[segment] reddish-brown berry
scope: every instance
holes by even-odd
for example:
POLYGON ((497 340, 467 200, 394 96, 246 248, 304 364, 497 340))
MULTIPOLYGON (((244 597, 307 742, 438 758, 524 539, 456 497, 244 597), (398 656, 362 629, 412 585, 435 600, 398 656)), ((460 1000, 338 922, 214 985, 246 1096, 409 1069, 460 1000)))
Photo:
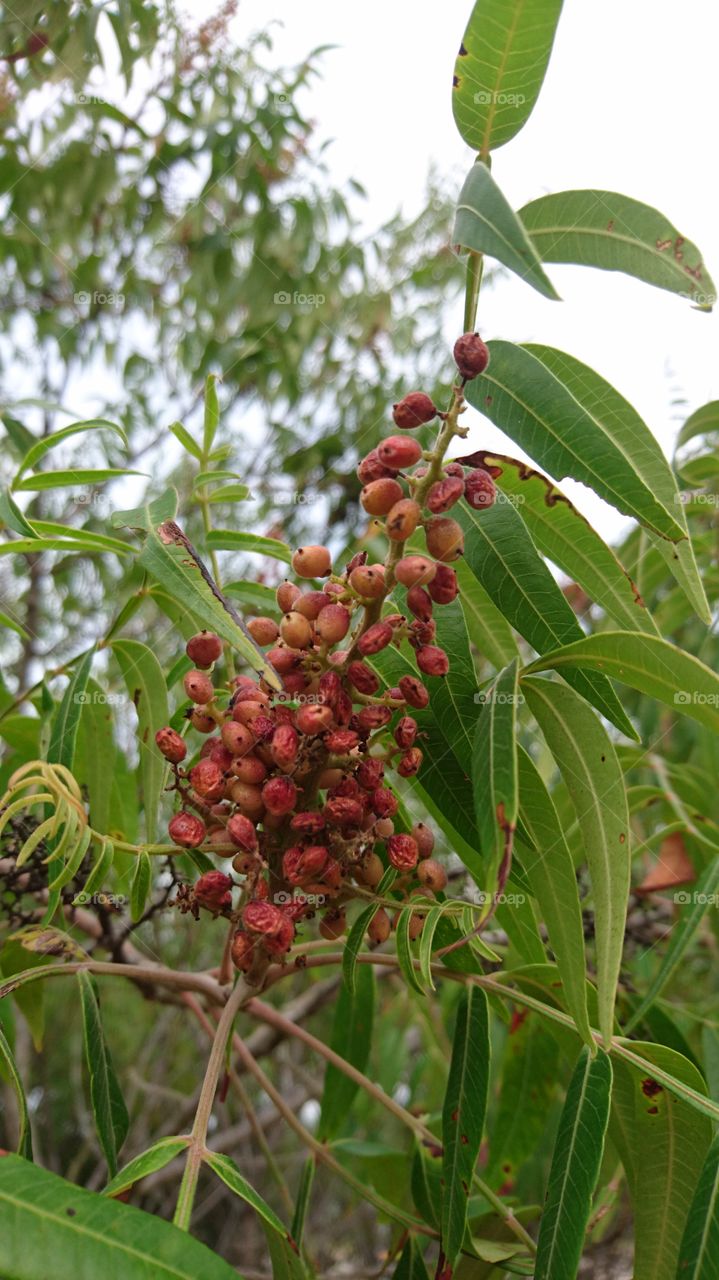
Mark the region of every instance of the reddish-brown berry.
POLYGON ((252 853, 256 852, 258 848, 258 836, 254 825, 246 815, 235 813, 228 821, 226 829, 229 839, 235 844, 247 852, 252 853))
POLYGON ((425 585, 432 581, 437 571, 437 566, 435 562, 427 557, 420 555, 409 555, 399 560, 394 571, 396 580, 402 585, 408 588, 418 585, 425 585))
POLYGON ((422 392, 410 392, 402 400, 393 406, 393 420, 396 426, 402 429, 413 429, 429 422, 437 415, 437 409, 429 396, 422 392))
POLYGON ((333 720, 332 708, 325 704, 305 704, 298 709, 296 715, 296 724, 300 733, 310 736, 314 736, 324 732, 331 727, 333 720))
POLYGON ((227 907, 231 906, 231 890, 233 886, 233 881, 227 874, 213 870, 205 873, 198 879, 193 888, 195 900, 202 906, 214 912, 218 912, 227 907))
POLYGON ((403 496, 403 490, 401 484, 394 478, 386 477, 372 481, 361 490, 360 501, 365 511, 372 516, 384 516, 403 496))
POLYGON ((391 625, 385 621, 380 621, 371 625, 360 637, 357 643, 358 650, 364 656, 376 654, 385 648, 391 643, 393 633, 391 625))
POLYGON ((329 798, 325 804, 324 813, 327 822, 334 826, 347 827, 359 825, 363 816, 363 807, 361 802, 353 797, 340 795, 329 798))
POLYGON ((398 746, 404 750, 407 750, 413 746, 418 730, 418 726, 416 720, 410 716, 403 716, 397 723, 394 730, 394 739, 398 746))
POLYGON ((380 461, 377 450, 373 449, 361 461, 357 469, 357 475, 361 483, 364 485, 368 484, 377 479, 385 477, 392 477, 396 474, 396 470, 380 461))
POLYGON ((409 609, 416 617, 423 621, 428 622, 432 619, 432 601, 430 596, 424 588, 416 584, 408 590, 406 603, 409 609))
POLYGON ((425 504, 431 513, 441 513, 447 511, 459 500, 465 489, 464 480, 458 477, 449 477, 433 484, 428 491, 425 504))
POLYGON ((329 576, 331 572, 331 558, 329 550, 325 546, 312 545, 296 549, 292 557, 292 568, 299 577, 309 579, 329 576))
POLYGON ((446 888, 448 877, 445 869, 437 860, 430 858, 424 858, 417 864, 416 873, 420 884, 433 892, 441 892, 446 888))
POLYGON ((376 599, 381 597, 385 591, 384 568, 381 564, 359 566, 352 570, 349 579, 349 584, 354 592, 366 599, 376 599))
POLYGON ((411 706, 416 709, 424 709, 429 703, 429 692, 421 681, 417 677, 410 675, 406 675, 401 678, 399 682, 399 689, 404 700, 411 706))
POLYGON ((391 836, 387 841, 387 852, 390 863, 399 871, 410 871, 416 866, 419 856, 417 846, 413 838, 405 834, 401 833, 391 836))
POLYGON ((484 372, 489 362, 490 355, 489 350, 478 334, 469 332, 463 335, 456 341, 453 350, 454 359, 461 377, 465 380, 470 380, 484 372))
POLYGON ((327 750, 333 754, 340 755, 345 755, 356 749, 359 744, 359 736, 354 730, 344 729, 336 729, 326 734, 323 740, 327 750))
POLYGON ((270 617, 259 616, 249 620, 247 624, 247 628, 254 641, 260 646, 264 646, 274 644, 278 637, 279 633, 279 629, 275 621, 270 617))
POLYGON ((189 781, 197 795, 207 802, 212 803, 222 798, 224 794, 225 784, 225 779, 223 771, 217 763, 208 757, 200 760, 189 772, 189 781))
POLYGON ((428 858, 433 851, 435 842, 434 835, 430 827, 422 821, 413 826, 410 833, 415 840, 419 849, 420 857, 424 858, 428 858))
POLYGON ((203 631, 188 639, 186 646, 186 654, 197 667, 208 668, 222 655, 222 642, 216 634, 209 631, 203 631))
POLYGON ((205 733, 210 733, 215 729, 216 723, 214 719, 206 713, 204 707, 194 707, 190 717, 190 721, 192 725, 198 732, 205 733))
POLYGON ((270 745, 270 751, 275 765, 283 771, 287 771, 293 766, 296 759, 299 747, 299 737, 296 729, 291 724, 285 723, 277 726, 273 733, 270 745))
POLYGON ((255 943, 251 937, 243 930, 239 930, 235 933, 231 946, 231 957, 236 968, 242 972, 248 972, 252 965, 254 957, 255 943))
POLYGON ((316 623, 316 630, 321 640, 327 644, 333 645, 341 641, 345 636, 349 629, 351 618, 349 610, 342 605, 333 603, 327 605, 321 610, 316 623))
POLYGON ((321 936, 328 940, 335 940, 341 937, 345 932, 347 925, 346 915, 343 909, 334 908, 325 913, 320 922, 319 929, 321 936))
POLYGON ((388 724, 392 717, 392 708, 382 705, 364 706, 357 716, 357 723, 360 730, 367 732, 372 732, 383 727, 388 724))
POLYGON ((169 761, 176 764, 181 762, 187 754, 187 747, 183 738, 170 726, 159 729, 155 736, 156 743, 162 755, 169 761))
POLYGON ((371 945, 378 946, 385 942, 389 938, 391 931, 391 926, 389 917, 384 908, 380 908, 375 915, 369 925, 367 931, 367 936, 371 945))
POLYGON ((482 469, 476 469, 468 474, 464 483, 464 495, 469 505, 475 509, 483 509, 491 507, 497 499, 497 489, 495 483, 490 473, 482 469))
POLYGON ((402 499, 395 504, 388 513, 386 521, 386 530, 388 537, 394 541, 405 541, 414 533, 421 519, 421 507, 412 499, 402 499))
POLYGON ((254 900, 246 905, 243 912, 243 922, 246 928, 252 932, 272 937, 278 934, 283 927, 285 917, 279 908, 272 903, 254 900))
POLYGON ((280 956, 286 954, 291 948, 295 934, 295 927, 293 921, 285 914, 281 927, 275 935, 265 936, 264 945, 266 952, 274 956, 280 956))
POLYGON ((205 825, 198 816, 182 810, 171 818, 168 827, 169 837, 175 844, 185 848, 196 848, 202 844, 206 835, 205 825))
POLYGON ((406 468, 416 463, 422 457, 422 447, 416 439, 410 437, 396 436, 390 436, 381 442, 377 450, 379 461, 383 464, 397 470, 406 468))
POLYGON ((269 651, 267 655, 267 659, 273 666, 279 675, 285 675, 297 669, 301 659, 301 654, 291 648, 283 647, 276 647, 269 651))
POLYGON ((183 683, 186 694, 193 702, 203 705, 208 703, 214 698, 214 689, 211 679, 204 672, 197 670, 187 672, 183 679, 183 683))
POLYGON ((290 821, 290 827, 294 830, 301 832, 308 835, 315 834, 323 830, 326 824, 324 816, 321 812, 315 811, 308 811, 295 814, 290 821))
POLYGON ((456 560, 464 551, 464 536, 461 526, 452 518, 444 516, 435 516, 425 524, 425 536, 429 553, 438 561, 445 562, 456 560))
POLYGON ((295 806, 297 798, 297 789, 294 782, 287 776, 277 776, 267 780, 262 788, 262 802, 270 814, 279 815, 289 813, 295 806))
POLYGON ((379 677, 364 663, 356 659, 347 667, 347 677, 351 685, 363 694, 371 695, 377 692, 380 686, 379 677))
POLYGON ((444 650, 437 646, 431 645, 424 645, 416 651, 417 665, 422 672, 429 676, 445 676, 449 669, 449 660, 444 650))
POLYGON ((437 572, 427 587, 428 592, 434 602, 441 605, 450 604, 456 597, 459 591, 456 572, 448 565, 438 563, 436 567, 437 572))
POLYGON ((403 755, 397 766, 397 773, 403 777, 411 777, 417 774, 421 766, 423 758, 423 753, 418 747, 412 747, 403 755))
POLYGON ((367 855, 363 861, 354 870, 355 879, 360 883, 372 888, 375 888, 380 882, 384 873, 384 867, 382 862, 378 855, 374 852, 367 855))
POLYGON ((388 788, 383 787, 379 787, 371 794, 371 807, 374 813, 380 818, 391 818, 396 814, 398 807, 398 800, 394 793, 388 788))
POLYGON ((381 759, 373 757, 368 757, 359 765, 355 773, 355 778, 360 787, 364 790, 374 792, 379 785, 384 773, 384 765, 381 759))

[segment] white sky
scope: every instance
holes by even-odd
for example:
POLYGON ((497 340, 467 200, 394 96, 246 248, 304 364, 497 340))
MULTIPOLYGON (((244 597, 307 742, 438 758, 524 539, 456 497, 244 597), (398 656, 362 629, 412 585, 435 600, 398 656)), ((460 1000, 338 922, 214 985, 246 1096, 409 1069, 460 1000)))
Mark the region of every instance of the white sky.
MULTIPOLYGON (((549 69, 537 106, 522 133, 494 155, 493 174, 516 209, 544 192, 588 186, 620 191, 657 207, 700 249, 716 284, 719 280, 719 228, 716 168, 716 83, 711 57, 719 36, 719 7, 714 0, 583 0, 566 0, 549 69)), ((294 64, 320 43, 340 46, 323 56, 324 74, 302 101, 302 107, 317 123, 317 137, 334 139, 326 155, 335 183, 354 175, 369 192, 364 215, 368 230, 401 206, 409 216, 420 208, 429 164, 435 162, 455 196, 473 156, 456 132, 451 112, 451 78, 455 58, 472 0, 445 0, 439 5, 413 0, 367 0, 361 5, 322 0, 242 0, 232 30, 237 39, 275 19, 275 61, 294 64)), ((636 407, 669 454, 676 430, 676 417, 719 395, 716 316, 693 311, 688 301, 620 275, 554 264, 548 270, 564 302, 552 303, 512 276, 481 297, 478 325, 484 337, 547 342, 593 365, 636 407), (672 409, 670 401, 679 393, 688 401, 687 411, 672 409)), ((622 518, 581 487, 566 481, 564 487, 607 537, 622 529, 622 518)), ((473 412, 468 447, 499 447, 502 435, 473 412)), ((208 16, 207 0, 186 0, 184 8, 195 23, 208 16)), ((462 313, 458 305, 448 333, 448 342, 461 331, 462 313)))

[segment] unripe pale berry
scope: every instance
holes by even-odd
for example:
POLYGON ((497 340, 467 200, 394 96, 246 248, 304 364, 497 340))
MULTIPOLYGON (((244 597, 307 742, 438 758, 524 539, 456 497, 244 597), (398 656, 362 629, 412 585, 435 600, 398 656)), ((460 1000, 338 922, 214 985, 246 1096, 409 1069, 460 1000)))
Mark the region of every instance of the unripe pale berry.
POLYGON ((470 380, 482 373, 488 366, 490 355, 489 350, 478 334, 469 332, 463 335, 454 343, 453 354, 458 370, 463 379, 470 380))
POLYGON ((205 825, 198 816, 185 811, 181 811, 172 817, 168 825, 168 830, 171 840, 176 844, 185 848, 195 848, 202 844, 206 835, 205 825))
POLYGON ((424 645, 416 651, 417 665, 424 674, 431 676, 445 676, 449 669, 449 660, 444 650, 437 646, 431 645, 424 645))
POLYGON ((464 536, 461 526, 452 518, 444 516, 434 516, 425 524, 425 534, 428 552, 438 561, 445 562, 456 560, 464 551, 464 536))
POLYGON ((395 541, 405 541, 414 533, 421 519, 421 507, 412 499, 404 498, 393 505, 387 516, 386 523, 386 530, 388 537, 395 541))
POLYGON ((204 705, 210 702, 214 696, 214 689, 211 679, 204 672, 197 670, 192 670, 183 677, 183 685, 187 695, 193 702, 204 705))
POLYGON ((342 604, 328 604, 321 610, 316 623, 316 630, 322 641, 332 645, 342 640, 349 630, 351 616, 348 610, 342 604))
POLYGON ((409 555, 399 560, 394 570, 396 580, 402 585, 409 588, 415 585, 426 585, 432 581, 437 571, 437 566, 435 562, 427 557, 420 555, 409 555))
POLYGON ((430 827, 422 821, 413 826, 410 833, 415 840, 419 849, 420 857, 427 859, 433 850, 435 842, 434 835, 430 827))
POLYGON ((393 406, 393 420, 396 426, 402 429, 413 429, 429 422, 436 416, 437 410, 430 397, 422 392, 410 392, 402 400, 393 406))
POLYGON ((384 595, 384 565, 363 565, 352 570, 349 579, 349 583, 353 591, 367 599, 376 599, 384 595))
POLYGON ((282 613, 290 612, 294 608, 295 602, 301 594, 300 588, 295 584, 285 580, 278 586, 275 594, 278 606, 282 613))
POLYGON ((280 624, 280 632, 283 642, 292 648, 299 649, 306 649, 312 642, 312 628, 309 620, 296 611, 292 611, 284 616, 280 624))
POLYGON ((421 620, 427 622, 431 620, 432 616, 432 601, 430 596, 424 588, 417 584, 409 589, 406 600, 407 606, 414 615, 421 620))
POLYGON ((254 748, 254 737, 248 726, 233 720, 224 723, 221 728, 221 736, 223 744, 234 756, 242 756, 254 748))
POLYGON ((387 841, 387 850, 389 861, 397 870, 404 871, 412 870, 416 866, 419 856, 417 846, 413 838, 403 833, 392 835, 387 841))
POLYGON ((360 495, 360 501, 365 511, 372 516, 385 516, 391 509, 403 496, 403 490, 401 485, 396 479, 387 477, 374 480, 363 488, 360 495))
POLYGON ((428 491, 426 499, 426 507, 433 513, 440 513, 448 510, 455 504, 465 491, 464 480, 458 477, 448 477, 433 484, 428 491))
POLYGON ((187 754, 187 747, 183 738, 170 726, 159 729, 155 736, 156 743, 162 755, 169 761, 176 764, 181 762, 187 754))
POLYGON ((434 602, 441 605, 451 603, 456 597, 459 591, 456 572, 448 565, 437 563, 435 575, 427 587, 428 593, 434 602))
POLYGON ((311 621, 315 621, 324 607, 330 603, 330 599, 325 591, 309 591, 301 594, 296 600, 294 604, 293 609, 307 619, 311 621))
POLYGON ((404 700, 411 706, 416 709, 424 709, 429 703, 429 692, 421 681, 417 677, 410 675, 406 675, 401 678, 399 682, 399 689, 404 700))
POLYGON ((363 485, 368 484, 377 479, 385 477, 391 477, 396 474, 396 470, 380 461, 377 450, 373 449, 361 461, 357 469, 357 476, 363 485))
POLYGON ((331 569, 331 558, 329 550, 325 546, 312 545, 296 549, 292 557, 292 568, 299 577, 309 579, 329 576, 331 569))
POLYGON ((257 820, 262 817, 264 810, 261 788, 257 785, 248 784, 237 780, 231 783, 228 788, 230 798, 237 804, 244 814, 252 819, 257 820))
POLYGON ((254 641, 259 645, 263 646, 275 643, 279 634, 279 629, 274 619, 268 617, 260 616, 250 619, 247 623, 247 628, 254 641))
POLYGON ((385 621, 380 621, 371 625, 360 637, 357 643, 358 650, 364 656, 376 654, 385 648, 391 643, 393 634, 391 625, 385 621))
POLYGON ((390 436, 381 442, 377 450, 379 461, 385 465, 397 470, 406 468, 416 463, 422 457, 422 447, 416 439, 410 437, 396 436, 390 436))
POLYGON ((189 639, 186 645, 186 654, 197 667, 206 668, 210 667, 222 655, 222 642, 216 634, 209 631, 202 631, 189 639))
POLYGON ((464 483, 464 495, 469 505, 475 509, 483 509, 491 507, 496 500, 497 492, 495 483, 490 473, 482 469, 476 469, 468 474, 464 483))
POLYGON ((420 884, 433 892, 442 892, 446 888, 448 876, 445 869, 437 860, 430 858, 424 858, 417 864, 416 873, 420 884))
POLYGON ((378 946, 385 942, 389 938, 391 931, 391 926, 389 917, 384 908, 380 908, 375 915, 369 925, 367 931, 367 936, 371 945, 378 946))
POLYGON ((299 732, 308 736, 314 736, 326 731, 331 725, 333 720, 332 708, 324 704, 307 704, 298 708, 296 715, 296 722, 299 732))

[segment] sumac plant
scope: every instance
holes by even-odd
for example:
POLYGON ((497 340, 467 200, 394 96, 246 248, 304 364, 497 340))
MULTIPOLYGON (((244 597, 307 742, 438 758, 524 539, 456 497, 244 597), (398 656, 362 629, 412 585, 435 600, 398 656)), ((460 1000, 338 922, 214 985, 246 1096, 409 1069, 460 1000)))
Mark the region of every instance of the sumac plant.
MULTIPOLYGON (((78 636, 76 658, 27 686, 2 686, 0 1058, 7 1115, 0 1171, 0 1273, 20 1280, 256 1275, 292 1279, 345 1274, 443 1280, 525 1275, 552 1280, 609 1272, 642 1280, 715 1280, 719 1263, 719 1041, 715 1008, 719 847, 717 642, 710 625, 719 592, 714 557, 719 405, 700 406, 683 426, 672 466, 635 409, 601 376, 569 353, 477 332, 484 258, 494 259, 549 299, 557 296, 545 268, 556 261, 623 272, 710 310, 714 287, 696 247, 657 211, 615 191, 575 190, 543 196, 515 213, 491 173, 491 155, 521 129, 542 86, 561 0, 478 0, 462 39, 452 87, 456 126, 476 156, 460 194, 452 239, 467 262, 465 321, 435 378, 445 397, 415 386, 387 410, 386 434, 356 465, 366 528, 350 547, 318 527, 316 544, 286 547, 280 530, 252 531, 240 448, 222 423, 216 376, 207 380, 202 427, 169 427, 198 470, 189 504, 160 488, 99 533, 37 518, 27 494, 115 483, 124 468, 94 470, 71 452, 118 426, 90 420, 35 439, 11 417, 5 425, 22 459, 2 500, 3 556, 13 556, 19 577, 42 558, 103 557, 117 588, 116 618, 107 633, 78 636), (611 549, 556 486, 565 478, 581 481, 633 523, 621 546, 611 549), (466 446, 468 404, 515 440, 523 459, 466 446), (238 513, 230 528, 212 523, 218 502, 238 513)), ((10 602, 4 622, 22 636, 26 624, 10 602)))

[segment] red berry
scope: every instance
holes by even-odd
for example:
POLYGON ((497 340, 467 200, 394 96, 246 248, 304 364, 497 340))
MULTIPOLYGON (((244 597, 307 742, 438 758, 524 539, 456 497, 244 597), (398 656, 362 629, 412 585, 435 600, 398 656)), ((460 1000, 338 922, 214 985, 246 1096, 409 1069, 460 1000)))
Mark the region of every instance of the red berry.
POLYGON ((403 777, 410 777, 415 775, 419 770, 422 764, 423 754, 421 750, 415 746, 405 752, 397 766, 397 773, 403 777))
POLYGON ((422 392, 411 392, 399 402, 393 406, 393 420, 396 426, 402 429, 413 429, 429 422, 436 416, 437 410, 430 397, 422 392))
POLYGON ((207 668, 220 658, 222 651, 222 642, 216 634, 209 631, 202 631, 189 639, 186 645, 186 654, 197 667, 207 668))
POLYGON ((282 815, 290 812, 295 806, 297 798, 297 789, 294 782, 287 776, 277 776, 267 780, 262 788, 262 800, 269 813, 276 815, 282 815))
POLYGON ((243 913, 243 922, 247 929, 266 936, 273 936, 278 934, 283 927, 285 917, 278 907, 270 903, 256 900, 246 904, 243 913))
POLYGON ((254 824, 244 814, 234 814, 228 821, 226 829, 229 839, 245 851, 252 853, 258 850, 258 839, 254 824))
POLYGON ((283 771, 290 769, 294 763, 299 749, 299 737, 297 731, 292 725, 285 723, 277 726, 274 731, 270 745, 270 751, 275 765, 283 771))
POLYGON ((290 821, 290 827, 294 830, 300 831, 306 834, 315 834, 324 829, 325 825, 325 819, 323 813, 316 811, 308 811, 295 814, 290 821))
POLYGON ((482 469, 476 469, 468 474, 464 483, 464 495, 469 505, 475 509, 484 509, 492 506, 496 500, 497 492, 495 483, 490 473, 482 469))
POLYGON ((396 580, 402 585, 409 588, 415 585, 425 585, 431 582, 437 571, 437 564, 427 557, 419 555, 409 555, 399 560, 394 571, 396 580))
POLYGON ((369 695, 375 694, 381 685, 378 676, 363 662, 356 660, 349 664, 347 671, 347 677, 350 683, 360 692, 369 695))
POLYGON ((372 732, 383 727, 388 724, 392 717, 392 708, 381 705, 370 705, 362 708, 357 717, 358 728, 366 732, 372 732))
POLYGON ((169 821, 168 830, 171 839, 175 844, 185 848, 195 848, 202 844, 206 835, 205 825, 198 816, 182 810, 169 821))
POLYGON ((395 478, 385 477, 372 481, 361 490, 360 501, 365 511, 372 516, 384 516, 403 496, 403 490, 401 485, 395 478))
POLYGON ((197 670, 189 671, 184 677, 183 683, 186 694, 193 702, 200 704, 207 704, 214 698, 214 689, 211 679, 204 672, 197 670))
POLYGON ((355 775, 356 781, 363 790, 374 792, 381 781, 384 771, 384 767, 383 763, 380 759, 373 757, 369 757, 362 762, 357 769, 355 775))
POLYGON ((155 736, 156 743, 162 755, 169 761, 176 764, 181 762, 187 754, 187 747, 183 738, 170 726, 159 729, 155 736))
POLYGON ((447 562, 455 560, 464 552, 464 536, 461 526, 452 518, 444 516, 434 516, 425 524, 425 534, 428 552, 438 561, 447 562))
POLYGON ((424 588, 416 584, 408 590, 407 597, 407 606, 414 615, 422 621, 429 622, 432 617, 432 601, 430 596, 424 588))
POLYGON ((361 654, 366 656, 376 654, 385 648, 391 643, 393 633, 391 625, 385 621, 380 621, 370 626, 360 637, 357 644, 357 648, 361 654))
POLYGON ((416 866, 419 856, 417 846, 413 838, 405 834, 396 834, 387 839, 387 852, 390 863, 398 870, 403 871, 411 870, 416 866))
POLYGON ((402 716, 398 722, 394 730, 394 739, 398 746, 404 750, 406 750, 413 746, 417 734, 418 728, 416 720, 410 716, 402 716))
POLYGON ((417 462, 422 456, 422 448, 417 439, 400 436, 390 436, 381 442, 377 450, 379 461, 383 464, 397 470, 410 466, 417 462))
POLYGON ((463 478, 453 476, 436 482, 430 487, 426 499, 426 507, 433 513, 441 513, 451 508, 463 494, 465 487, 463 478))
POLYGON ((200 760, 189 772, 189 781, 197 795, 207 802, 212 803, 222 798, 224 794, 225 784, 225 779, 223 771, 217 763, 208 757, 200 760))
POLYGON ((203 906, 210 910, 218 911, 231 904, 231 890, 233 886, 233 880, 224 873, 213 870, 202 874, 194 886, 194 898, 203 906))
POLYGON ((386 525, 387 536, 394 541, 406 541, 415 531, 420 521, 422 513, 418 503, 412 499, 402 499, 393 505, 387 516, 386 525))
POLYGON ((326 820, 332 825, 341 827, 356 826, 362 821, 363 813, 363 807, 360 801, 350 796, 333 796, 327 800, 324 810, 326 820))
POLYGON ((298 730, 306 736, 315 736, 326 731, 332 725, 333 719, 332 708, 325 704, 307 704, 300 707, 296 714, 296 722, 298 730))
POLYGON ((434 602, 441 605, 451 603, 456 597, 459 591, 456 572, 448 565, 438 563, 436 567, 437 572, 427 588, 429 594, 434 602))
POLYGON ((383 787, 379 787, 371 794, 371 804, 372 810, 376 813, 379 818, 392 818, 397 811, 398 807, 398 800, 394 793, 388 788, 383 787))
POLYGON ((369 484, 375 480, 385 477, 392 477, 396 474, 396 470, 380 461, 377 450, 373 448, 360 463, 357 469, 357 474, 359 479, 363 485, 369 484))
POLYGON ((484 372, 489 362, 490 355, 489 350, 480 337, 478 333, 465 333, 455 343, 453 353, 458 370, 464 380, 470 380, 484 372))
POLYGON ((348 610, 342 604, 327 604, 321 611, 316 621, 316 630, 321 640, 328 644, 333 645, 342 640, 349 630, 351 616, 348 610))
POLYGON ((286 954, 291 948, 295 933, 295 927, 293 921, 285 914, 282 925, 276 934, 271 936, 266 936, 264 942, 265 950, 271 955, 277 956, 286 954))
POLYGON ((423 645, 417 652, 417 665, 424 674, 432 676, 445 676, 449 669, 449 661, 444 650, 435 645, 423 645))
POLYGON ((359 744, 359 736, 355 731, 347 729, 337 729, 326 734, 323 740, 326 748, 329 752, 339 755, 345 755, 356 749, 359 744))
POLYGON ((401 678, 399 682, 399 687, 402 697, 408 704, 416 709, 424 709, 429 703, 429 692, 421 681, 416 676, 406 675, 401 678))
POLYGON ((244 931, 238 930, 234 935, 231 947, 231 954, 233 965, 242 972, 248 972, 251 967, 253 961, 255 944, 251 937, 244 931))

